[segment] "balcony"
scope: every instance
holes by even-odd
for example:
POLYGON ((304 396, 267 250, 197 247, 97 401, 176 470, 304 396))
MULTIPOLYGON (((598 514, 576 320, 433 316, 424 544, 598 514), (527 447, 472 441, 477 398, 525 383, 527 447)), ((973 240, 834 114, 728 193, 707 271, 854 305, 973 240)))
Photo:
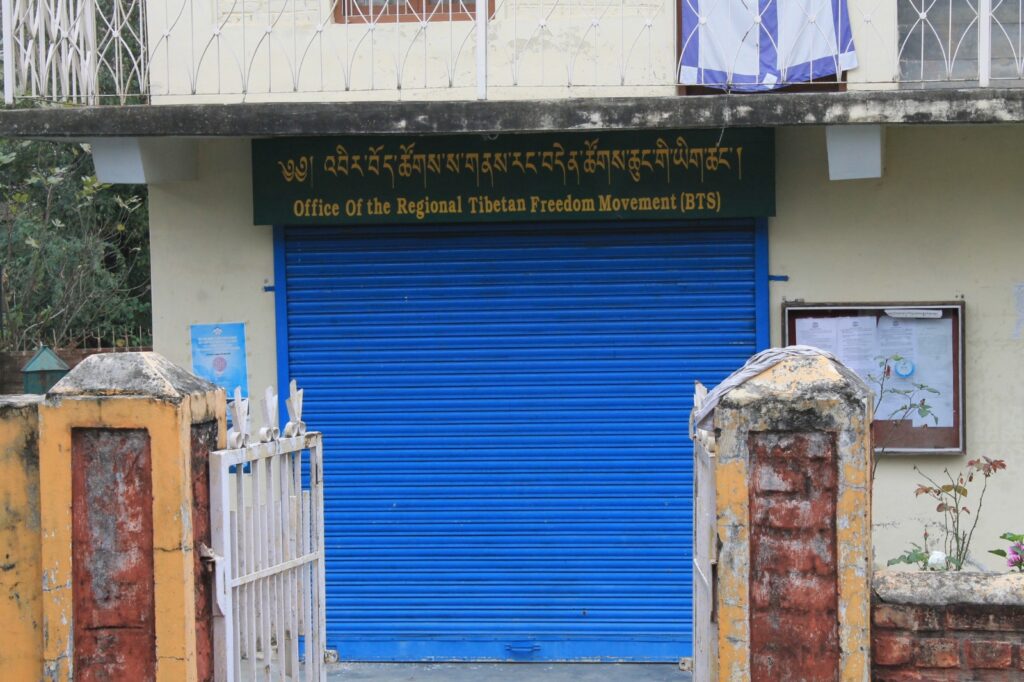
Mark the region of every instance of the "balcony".
MULTIPOLYGON (((551 100, 588 97, 655 97, 681 94, 680 75, 687 76, 683 56, 695 49, 717 52, 721 64, 738 65, 766 39, 759 14, 747 11, 739 0, 717 0, 731 16, 729 35, 717 34, 693 18, 714 2, 692 0, 315 0, 3 0, 3 68, 5 101, 38 100, 84 104, 172 104, 426 100, 551 100)), ((761 7, 787 2, 802 8, 773 47, 782 53, 794 41, 828 42, 847 31, 856 50, 856 67, 838 57, 830 73, 841 72, 808 85, 808 73, 782 73, 773 86, 867 91, 945 88, 1003 88, 1024 86, 1024 0, 849 0, 849 26, 823 32, 821 23, 812 0, 768 0, 761 7)), ((727 67, 725 88, 742 90, 727 67)))

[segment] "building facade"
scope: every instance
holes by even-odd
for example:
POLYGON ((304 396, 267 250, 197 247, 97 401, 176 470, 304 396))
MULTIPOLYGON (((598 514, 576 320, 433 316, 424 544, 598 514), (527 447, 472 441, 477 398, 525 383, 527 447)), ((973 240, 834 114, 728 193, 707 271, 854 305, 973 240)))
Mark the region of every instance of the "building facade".
MULTIPOLYGON (((490 3, 351 0, 242 3, 154 0, 124 7, 116 37, 85 46, 101 57, 89 68, 82 49, 65 41, 66 83, 17 50, 5 53, 11 99, 34 96, 113 105, 55 113, 60 136, 91 141, 102 180, 148 182, 155 350, 184 366, 193 365, 192 325, 243 322, 249 392, 296 379, 306 390, 306 419, 325 439, 329 644, 344 660, 676 660, 692 654, 692 465, 687 423, 695 380, 712 387, 759 349, 793 341, 783 318, 785 303, 918 308, 940 303, 963 305, 941 427, 958 431, 957 447, 885 454, 878 463, 873 510, 876 565, 904 552, 938 516, 914 496, 918 467, 936 477, 982 455, 1006 459, 1010 474, 991 479, 972 554, 982 568, 999 568, 987 551, 1014 524, 1024 378, 1024 250, 1018 193, 1023 158, 1021 9, 1015 3, 953 2, 940 9, 907 2, 808 3, 794 16, 767 2, 752 14, 739 3, 721 3, 731 14, 690 1, 498 0, 490 3), (721 53, 727 89, 765 92, 714 95, 714 68, 688 72, 687 54, 721 53), (808 52, 809 74, 782 61, 781 75, 758 66, 769 43, 777 54, 808 52), (744 69, 773 77, 742 83, 744 69)), ((40 135, 44 121, 5 111, 4 134, 40 135)), ((9 46, 26 46, 34 27, 14 18, 9 46)))

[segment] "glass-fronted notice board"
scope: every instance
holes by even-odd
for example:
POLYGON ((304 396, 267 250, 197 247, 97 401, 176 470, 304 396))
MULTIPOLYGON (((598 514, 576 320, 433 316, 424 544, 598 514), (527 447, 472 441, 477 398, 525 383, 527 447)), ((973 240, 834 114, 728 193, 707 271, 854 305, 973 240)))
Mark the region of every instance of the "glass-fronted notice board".
POLYGON ((783 308, 783 334, 786 345, 810 345, 829 351, 866 381, 875 393, 875 419, 873 426, 876 450, 884 449, 888 453, 962 453, 964 449, 964 302, 910 303, 828 304, 784 303, 783 308))

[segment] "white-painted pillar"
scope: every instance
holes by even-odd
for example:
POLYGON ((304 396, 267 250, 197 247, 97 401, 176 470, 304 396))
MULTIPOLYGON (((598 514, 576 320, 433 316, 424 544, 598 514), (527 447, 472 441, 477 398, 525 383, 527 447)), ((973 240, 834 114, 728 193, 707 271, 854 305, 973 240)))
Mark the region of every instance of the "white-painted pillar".
POLYGON ((488 34, 490 0, 476 0, 475 14, 476 18, 476 58, 477 80, 477 100, 487 100, 488 34))
POLYGON ((978 39, 979 87, 986 87, 990 86, 992 55, 992 0, 978 0, 978 10, 979 32, 978 39))
POLYGON ((13 0, 2 0, 2 28, 4 71, 4 100, 6 104, 13 104, 15 89, 14 74, 15 68, 15 51, 13 41, 13 0))

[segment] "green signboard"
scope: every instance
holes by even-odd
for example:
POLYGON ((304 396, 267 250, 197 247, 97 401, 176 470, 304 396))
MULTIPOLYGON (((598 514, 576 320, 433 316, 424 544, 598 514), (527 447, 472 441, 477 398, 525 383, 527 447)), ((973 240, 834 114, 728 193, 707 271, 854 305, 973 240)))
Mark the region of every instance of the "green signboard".
POLYGON ((763 129, 681 131, 596 131, 577 133, 439 136, 353 136, 257 140, 253 142, 254 216, 256 224, 325 225, 418 222, 462 222, 765 217, 775 215, 774 132, 763 129))

